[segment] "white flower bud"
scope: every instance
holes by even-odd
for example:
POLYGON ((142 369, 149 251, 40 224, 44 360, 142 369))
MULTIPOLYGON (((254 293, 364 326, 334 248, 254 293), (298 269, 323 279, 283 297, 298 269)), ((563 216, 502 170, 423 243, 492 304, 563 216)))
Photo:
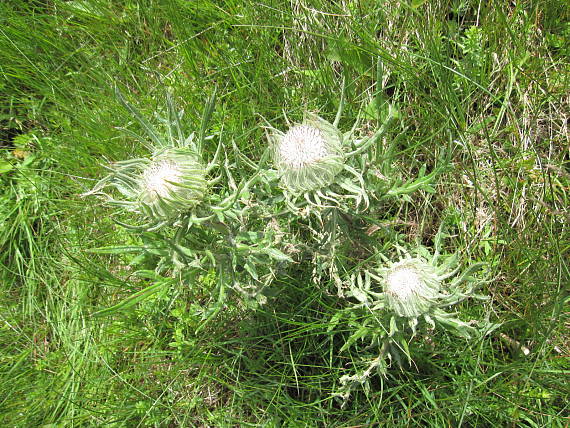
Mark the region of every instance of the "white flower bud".
POLYGON ((139 185, 140 193, 138 198, 145 213, 150 217, 163 218, 170 218, 190 209, 202 201, 207 186, 205 169, 193 150, 186 148, 169 148, 155 155, 150 163, 142 172, 139 178, 139 185))
POLYGON ((385 271, 383 276, 386 296, 389 305, 396 314, 400 316, 410 318, 417 317, 428 312, 435 302, 439 294, 440 286, 440 282, 436 270, 430 264, 419 258, 408 258, 393 264, 390 268, 385 271))
POLYGON ((273 145, 274 160, 281 177, 282 186, 296 193, 314 190, 332 183, 335 177, 343 168, 342 135, 338 129, 320 117, 310 114, 302 124, 293 126, 286 134, 276 130, 269 137, 273 145))

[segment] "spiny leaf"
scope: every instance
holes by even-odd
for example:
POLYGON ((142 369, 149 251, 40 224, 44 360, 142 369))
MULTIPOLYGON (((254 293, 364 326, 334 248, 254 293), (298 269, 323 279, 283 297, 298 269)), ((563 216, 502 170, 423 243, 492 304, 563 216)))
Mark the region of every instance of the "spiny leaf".
POLYGON ((145 299, 159 291, 165 286, 171 283, 173 279, 167 279, 155 283, 135 293, 127 298, 121 302, 108 308, 96 312, 91 316, 98 317, 111 315, 119 311, 123 311, 128 309, 141 302, 145 299))
POLYGON ((203 114, 201 125, 198 137, 198 151, 201 152, 206 130, 214 109, 215 104, 216 100, 217 88, 215 88, 205 107, 203 114))
POLYGON ((100 254, 120 254, 138 252, 146 248, 142 246, 111 246, 107 247, 102 247, 84 250, 89 253, 100 254))
POLYGON ((159 147, 164 147, 165 143, 159 136, 154 128, 140 113, 136 108, 127 102, 117 87, 115 87, 115 93, 117 98, 125 107, 137 120, 144 129, 147 134, 152 141, 159 147))

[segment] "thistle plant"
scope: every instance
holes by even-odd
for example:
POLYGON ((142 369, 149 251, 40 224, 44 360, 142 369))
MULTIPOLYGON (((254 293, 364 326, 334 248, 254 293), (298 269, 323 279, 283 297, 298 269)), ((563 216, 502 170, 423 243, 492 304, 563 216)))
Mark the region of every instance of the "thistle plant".
POLYGON ((205 129, 213 108, 214 96, 207 103, 200 132, 184 136, 181 125, 181 114, 175 109, 171 97, 167 93, 168 119, 163 119, 167 129, 167 133, 160 133, 144 118, 136 108, 127 102, 118 90, 116 94, 121 103, 129 110, 145 132, 146 136, 141 136, 130 130, 124 129, 125 133, 137 139, 150 153, 149 157, 118 161, 107 167, 109 174, 98 182, 86 195, 96 194, 104 197, 110 204, 125 208, 140 215, 144 222, 140 228, 144 230, 157 230, 164 226, 179 223, 183 217, 198 221, 196 208, 212 202, 208 200, 208 192, 222 177, 208 178, 217 165, 222 148, 221 141, 212 160, 206 164, 203 160, 201 151, 205 141, 205 129), (107 188, 115 188, 123 198, 117 199, 107 192, 107 188))
MULTIPOLYGON (((94 251, 117 254, 123 251, 139 253, 135 260, 151 257, 155 260, 155 275, 175 276, 190 278, 200 273, 213 271, 216 275, 216 290, 212 290, 214 305, 203 313, 208 321, 223 307, 228 289, 237 292, 248 302, 265 303, 263 292, 273 281, 275 264, 291 261, 289 257, 280 251, 270 230, 257 231, 262 222, 249 216, 248 190, 255 181, 265 162, 265 155, 248 178, 237 183, 231 171, 243 168, 230 161, 221 137, 211 161, 204 162, 203 148, 212 138, 206 137, 207 125, 214 108, 215 93, 206 104, 200 130, 184 136, 181 123, 182 114, 177 111, 169 94, 167 94, 168 118, 164 119, 165 132, 160 132, 153 126, 117 91, 117 98, 131 113, 145 132, 144 137, 128 129, 123 131, 140 141, 149 152, 149 157, 119 161, 108 167, 109 174, 98 182, 87 195, 100 195, 112 205, 121 207, 138 215, 141 224, 134 226, 118 223, 138 232, 137 240, 142 244, 100 249, 94 251), (115 190, 121 197, 117 197, 108 190, 115 190)), ((234 145, 235 158, 244 158, 234 145)), ((158 289, 153 285, 148 289, 155 293, 158 289)), ((148 295, 147 290, 135 295, 148 295)), ((160 284, 171 283, 161 279, 160 284)))
POLYGON ((348 294, 354 301, 347 301, 348 306, 334 317, 330 331, 344 318, 353 331, 340 352, 356 347, 360 357, 354 364, 365 368, 358 369, 356 374, 343 376, 340 380, 341 387, 336 395, 346 400, 354 388, 362 384, 368 390, 369 377, 375 372, 382 376, 386 376, 389 363, 394 362, 401 366, 404 359, 411 363, 410 343, 418 337, 418 331, 428 332, 436 329, 445 331, 468 340, 481 333, 490 331, 490 324, 473 321, 466 322, 458 318, 456 313, 445 310, 468 298, 487 299, 475 292, 485 281, 472 274, 483 267, 483 263, 474 263, 461 271, 458 254, 441 254, 441 243, 445 233, 440 229, 434 240, 435 252, 431 253, 426 247, 418 245, 409 249, 395 245, 398 257, 393 259, 379 253, 374 265, 353 274, 347 282, 350 289, 348 294), (364 341, 366 345, 363 349, 359 346, 358 341, 364 341))

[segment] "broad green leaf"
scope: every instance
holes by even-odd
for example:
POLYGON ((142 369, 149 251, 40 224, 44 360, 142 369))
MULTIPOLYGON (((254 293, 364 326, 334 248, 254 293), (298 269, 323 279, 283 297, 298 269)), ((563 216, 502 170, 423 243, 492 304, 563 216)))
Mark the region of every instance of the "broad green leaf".
POLYGON ((416 9, 420 7, 428 1, 426 0, 412 0, 411 3, 411 7, 414 9, 416 9))
POLYGON ((340 350, 341 353, 352 346, 357 340, 364 337, 368 335, 370 330, 367 326, 361 326, 355 333, 350 336, 350 337, 340 350))
POLYGON ((4 160, 0 160, 0 174, 2 174, 10 171, 15 167, 9 162, 4 160))
POLYGON ((292 262, 293 260, 288 256, 282 252, 276 249, 272 248, 264 248, 261 252, 268 255, 269 256, 274 259, 280 261, 285 261, 292 262))
POLYGON ((252 261, 248 259, 245 264, 244 267, 247 272, 256 280, 258 280, 258 276, 257 271, 255 265, 252 261))

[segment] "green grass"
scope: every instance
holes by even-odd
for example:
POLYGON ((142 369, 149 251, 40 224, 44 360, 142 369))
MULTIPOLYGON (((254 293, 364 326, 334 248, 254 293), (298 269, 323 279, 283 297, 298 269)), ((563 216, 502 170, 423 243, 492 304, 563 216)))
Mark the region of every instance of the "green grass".
MULTIPOLYGON (((435 426, 568 426, 570 413, 569 361, 570 207, 570 141, 568 131, 570 79, 570 6, 563 0, 510 2, 446 1, 311 1, 289 2, 145 0, 27 1, 0 2, 0 415, 5 426, 435 426), (341 129, 348 129, 362 110, 369 124, 384 116, 388 101, 399 110, 399 120, 387 138, 394 142, 394 168, 405 177, 414 177, 423 164, 431 171, 442 152, 450 156, 451 166, 435 181, 436 193, 414 192, 408 202, 388 202, 368 215, 370 223, 381 227, 369 236, 359 230, 371 242, 394 238, 429 244, 443 219, 453 233, 447 249, 490 265, 492 278, 483 291, 491 296, 490 302, 467 301, 459 307, 463 319, 485 318, 503 325, 494 333, 471 343, 443 334, 432 336, 433 349, 418 339, 412 368, 390 370, 387 378, 373 377, 370 393, 355 391, 344 408, 330 396, 357 355, 339 351, 350 332, 342 326, 328 333, 329 322, 340 306, 339 298, 311 281, 310 266, 300 263, 286 269, 278 280, 279 295, 254 312, 235 295, 208 325, 197 333, 203 308, 213 303, 212 279, 206 271, 193 285, 180 281, 127 311, 98 319, 90 314, 119 302, 145 284, 133 275, 132 256, 95 254, 86 250, 137 240, 111 221, 112 211, 97 200, 79 197, 104 174, 102 164, 144 154, 144 148, 117 128, 131 126, 132 119, 113 94, 116 85, 147 118, 164 111, 166 89, 184 109, 187 129, 197 128, 208 97, 218 87, 218 99, 211 127, 257 162, 266 146, 262 118, 283 129, 285 111, 291 120, 300 120, 306 108, 333 121, 344 77, 347 101, 341 129), (531 350, 528 356, 511 346, 501 333, 531 350)), ((251 171, 235 171, 237 178, 251 171)))

